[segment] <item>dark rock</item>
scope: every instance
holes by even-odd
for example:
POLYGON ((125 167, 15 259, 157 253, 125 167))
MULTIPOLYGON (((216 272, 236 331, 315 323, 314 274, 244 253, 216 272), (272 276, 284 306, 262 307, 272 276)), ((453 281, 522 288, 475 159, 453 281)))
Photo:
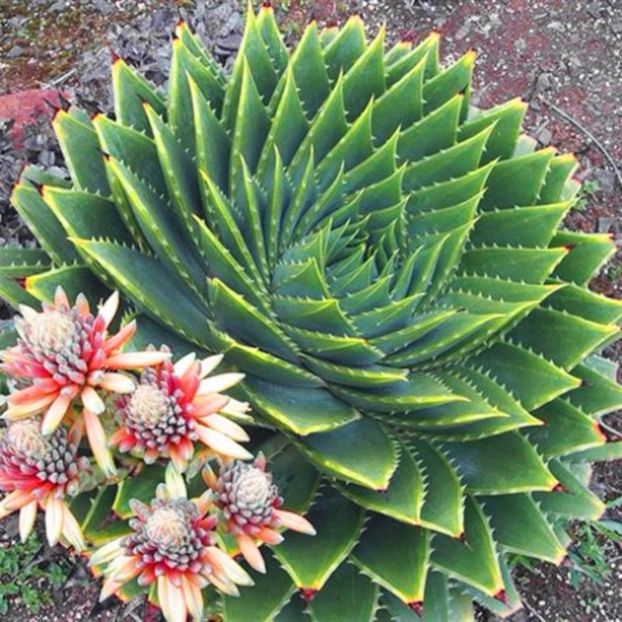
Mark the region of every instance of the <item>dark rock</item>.
POLYGON ((537 135, 538 141, 544 146, 550 145, 552 138, 552 133, 549 129, 545 127, 540 130, 537 135))
POLYGON ((20 56, 21 56, 24 51, 22 47, 18 45, 15 45, 7 52, 6 57, 12 59, 16 58, 20 56))
POLYGON ((616 182, 616 177, 612 170, 606 169, 595 169, 593 173, 594 179, 598 182, 600 190, 606 193, 610 193, 615 190, 616 182))
POLYGON ((226 56, 230 55, 239 49, 241 41, 241 35, 236 34, 232 34, 221 38, 217 40, 215 48, 216 53, 221 56, 226 56))
POLYGON ((589 15, 595 19, 599 19, 601 16, 601 5, 599 1, 595 1, 589 3, 586 8, 589 15))
POLYGON ((615 223, 615 219, 612 217, 598 217, 597 231, 600 233, 606 233, 610 231, 615 223))
POLYGON ((541 92, 546 90, 552 87, 553 85, 551 74, 546 72, 543 72, 538 76, 535 87, 536 92, 541 92))

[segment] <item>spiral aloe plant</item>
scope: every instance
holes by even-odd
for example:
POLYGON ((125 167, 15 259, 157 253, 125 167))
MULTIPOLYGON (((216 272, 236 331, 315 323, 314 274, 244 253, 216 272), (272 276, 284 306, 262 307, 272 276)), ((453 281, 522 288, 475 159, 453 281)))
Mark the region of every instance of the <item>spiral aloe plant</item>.
MULTIPOLYGON (((361 19, 353 16, 342 29, 308 26, 292 53, 284 46, 271 9, 265 5, 257 15, 249 9, 244 37, 231 75, 227 76, 183 22, 177 27, 167 93, 160 93, 119 58, 112 67, 116 119, 72 109, 59 112, 53 122, 72 177, 69 183, 33 168, 26 169, 13 195, 14 205, 38 237, 42 250, 0 250, 0 288, 7 301, 29 305, 49 299, 58 283, 73 296, 82 290, 94 302, 112 288, 121 289, 128 314, 139 317, 136 345, 167 343, 179 351, 223 352, 230 369, 246 374, 238 395, 251 403, 257 424, 249 446, 264 451, 287 508, 307 514, 318 535, 293 534, 264 556, 267 576, 252 572, 256 586, 224 598, 222 610, 225 620, 358 620, 468 620, 474 600, 504 615, 521 605, 507 566, 512 553, 560 563, 569 541, 564 528, 569 518, 595 519, 605 507, 588 488, 591 461, 622 456, 619 443, 607 443, 598 419, 622 404, 614 366, 596 354, 617 336, 622 304, 591 292, 586 284, 615 248, 609 236, 573 233, 558 228, 578 189, 575 157, 541 149, 520 131, 526 104, 518 99, 483 112, 469 104, 474 52, 443 68, 439 63, 439 37, 434 33, 417 45, 402 41, 386 51, 383 30, 368 42, 361 19)), ((274 502, 269 480, 254 472, 246 494, 274 502)), ((255 467, 236 466, 220 475, 231 487, 255 467)), ((271 521, 273 514, 252 504, 238 510, 271 521)), ((134 415, 127 398, 120 409, 131 419, 150 420, 134 415)), ((114 506, 122 517, 130 514, 126 499, 114 506)), ((207 478, 219 491, 216 475, 207 478)))

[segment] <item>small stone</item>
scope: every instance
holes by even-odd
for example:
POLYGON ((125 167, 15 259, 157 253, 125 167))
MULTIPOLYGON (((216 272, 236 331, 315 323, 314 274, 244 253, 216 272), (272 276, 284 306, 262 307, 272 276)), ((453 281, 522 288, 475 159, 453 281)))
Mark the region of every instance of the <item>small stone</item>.
POLYGON ((615 189, 616 181, 616 177, 614 173, 608 169, 600 168, 594 170, 593 175, 594 179, 598 182, 599 189, 606 193, 612 193, 615 189))
POLYGON ((456 32, 455 37, 456 40, 461 40, 465 38, 468 34, 470 30, 470 22, 466 22, 461 26, 459 30, 456 32))
POLYGON ((551 74, 544 72, 539 75, 537 79, 536 86, 536 91, 540 92, 545 90, 551 88, 552 85, 551 74))
POLYGON ((111 14, 114 10, 114 6, 110 0, 95 0, 94 4, 96 10, 100 12, 102 15, 106 15, 111 14))
POLYGON ((598 220, 597 229, 599 233, 606 233, 610 231, 612 227, 615 223, 615 218, 609 217, 599 217, 598 220))
POLYGON ((613 33, 616 34, 622 34, 622 19, 615 19, 610 22, 610 27, 613 33))
POLYGON ((227 55, 238 50, 241 42, 241 35, 233 34, 228 36, 219 38, 216 44, 216 53, 220 55, 227 55))
POLYGON ((587 5, 586 9, 589 15, 595 19, 599 19, 601 16, 601 12, 600 14, 601 8, 600 3, 596 1, 592 2, 591 2, 587 5))
POLYGON ((13 59, 18 57, 21 56, 24 50, 21 46, 18 45, 14 45, 6 54, 7 58, 13 59))
POLYGON ((539 131, 537 137, 539 142, 544 146, 550 145, 552 138, 552 132, 548 128, 544 128, 539 131))
POLYGON ((64 0, 57 0, 59 1, 55 2, 51 5, 50 6, 48 10, 59 13, 63 11, 67 8, 68 5, 66 4, 64 0))

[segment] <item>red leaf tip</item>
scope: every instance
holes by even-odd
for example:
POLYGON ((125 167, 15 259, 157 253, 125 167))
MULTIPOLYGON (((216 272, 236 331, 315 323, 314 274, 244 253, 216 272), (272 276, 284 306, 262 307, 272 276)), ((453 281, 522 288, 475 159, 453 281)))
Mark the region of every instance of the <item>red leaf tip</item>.
POLYGON ((608 437, 604 429, 600 423, 596 421, 593 424, 593 425, 595 432, 599 435, 606 441, 608 440, 608 437))
POLYGON ((506 605, 507 605, 507 594, 505 590, 501 588, 494 596, 495 599, 506 605))
POLYGON ((318 592, 318 590, 313 588, 301 588, 300 593, 302 597, 306 602, 310 602, 314 599, 318 592))
POLYGON ((424 616, 423 615, 423 602, 421 601, 411 601, 413 602, 409 602, 407 606, 413 611, 420 617, 424 616))

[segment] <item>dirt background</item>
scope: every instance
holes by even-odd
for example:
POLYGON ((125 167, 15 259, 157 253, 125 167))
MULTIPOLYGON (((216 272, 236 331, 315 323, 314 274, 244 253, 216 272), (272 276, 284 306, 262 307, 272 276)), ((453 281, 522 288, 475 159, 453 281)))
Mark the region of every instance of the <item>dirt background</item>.
MULTIPOLYGON (((407 0, 401 1, 379 0, 289 0, 274 3, 288 40, 295 41, 307 22, 315 18, 322 24, 342 23, 350 13, 361 13, 372 33, 385 21, 390 42, 401 38, 418 39, 433 29, 442 34, 444 61, 452 61, 472 47, 478 52, 473 103, 485 108, 519 95, 529 102, 526 130, 543 145, 574 152, 582 165, 576 177, 589 183, 582 205, 570 213, 566 224, 574 229, 612 233, 618 244, 622 244, 622 45, 622 0, 407 0)), ((110 111, 109 67, 113 51, 141 69, 155 84, 165 85, 172 31, 180 16, 189 21, 225 66, 229 66, 239 44, 242 26, 242 3, 234 1, 153 0, 0 0, 0 244, 33 245, 33 240, 10 206, 7 198, 25 160, 54 167, 60 175, 66 170, 48 124, 53 106, 65 98, 92 111, 110 111)), ((577 527, 578 544, 571 553, 585 558, 589 568, 608 569, 608 577, 594 583, 568 559, 560 568, 540 566, 533 573, 517 572, 518 584, 527 607, 512 617, 512 622, 622 622, 622 549, 617 542, 596 539, 596 553, 582 528, 577 527)), ((75 570, 52 604, 35 616, 15 601, 6 622, 155 620, 153 613, 112 602, 96 605, 97 585, 90 580, 82 562, 76 559, 75 570)), ((612 463, 595 470, 594 487, 607 501, 622 496, 622 463, 612 463)), ((596 290, 617 298, 622 298, 622 253, 618 253, 591 285, 596 290)), ((0 528, 0 547, 8 547, 16 540, 15 525, 10 521, 0 528)), ((622 430, 622 418, 613 414, 606 420, 611 436, 622 430)), ((613 347, 607 353, 619 362, 622 349, 613 347)), ((622 519, 621 509, 610 511, 610 518, 622 519)), ((42 548, 43 559, 59 553, 42 548)), ((495 620, 488 613, 480 612, 481 620, 495 620)))

